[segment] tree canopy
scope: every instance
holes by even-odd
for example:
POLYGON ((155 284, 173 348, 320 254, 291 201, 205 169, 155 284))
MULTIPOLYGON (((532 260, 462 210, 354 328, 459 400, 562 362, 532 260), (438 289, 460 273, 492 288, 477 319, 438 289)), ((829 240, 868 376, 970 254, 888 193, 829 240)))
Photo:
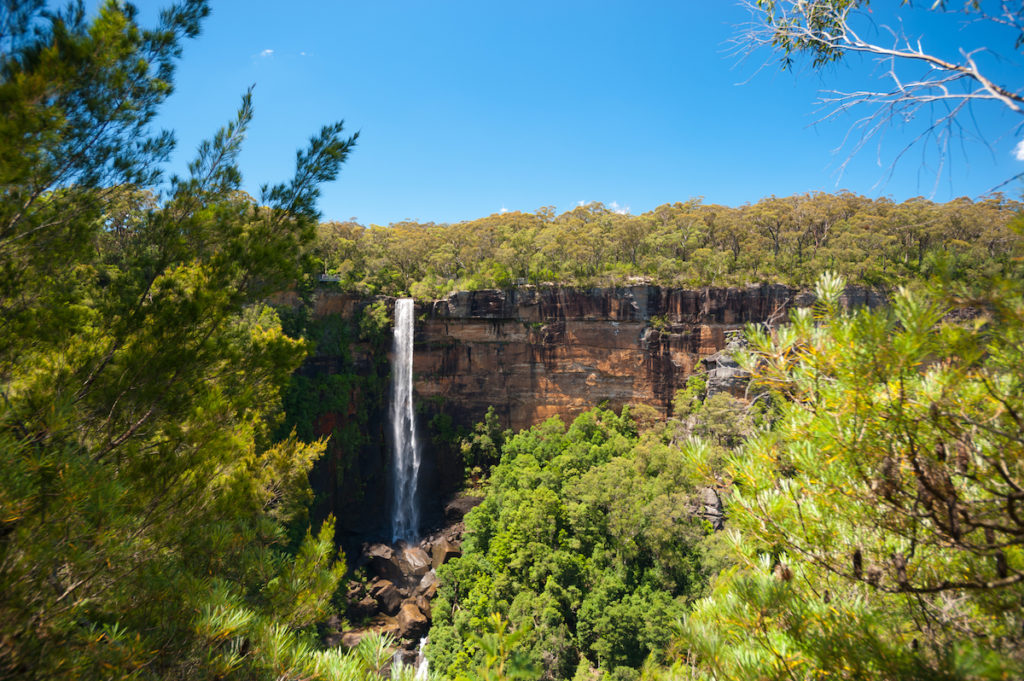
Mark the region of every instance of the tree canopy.
POLYGON ((436 604, 429 653, 436 666, 454 676, 469 670, 482 653, 470 634, 483 629, 492 613, 504 614, 517 629, 528 630, 520 642, 522 652, 544 670, 545 678, 570 678, 576 673, 612 673, 621 678, 632 678, 651 654, 663 652, 671 641, 674 621, 684 615, 689 599, 700 593, 708 574, 702 558, 702 540, 711 526, 699 516, 699 494, 684 455, 673 441, 684 433, 681 422, 664 423, 638 408, 635 415, 626 407, 621 415, 597 408, 580 415, 568 428, 556 418, 504 441, 500 464, 493 468, 485 501, 468 516, 464 555, 439 570, 442 587, 436 604))
POLYGON ((236 118, 200 147, 187 175, 161 183, 160 166, 174 145, 170 132, 150 132, 151 119, 172 89, 174 65, 184 38, 195 36, 208 9, 204 0, 185 0, 164 10, 155 29, 140 26, 133 5, 110 1, 90 17, 80 2, 54 10, 41 0, 12 0, 0 12, 5 51, 0 57, 0 580, 0 676, 28 678, 304 678, 339 675, 347 663, 339 652, 316 652, 311 626, 324 612, 344 568, 333 542, 333 520, 307 530, 308 471, 324 444, 272 439, 282 387, 306 351, 303 343, 285 336, 275 313, 259 301, 298 276, 303 250, 316 234, 318 186, 335 178, 354 142, 337 123, 324 127, 297 156, 292 180, 265 188, 256 202, 241 193, 237 155, 253 110, 246 94, 236 118))
POLYGON ((812 193, 788 197, 771 197, 736 208, 704 203, 699 199, 661 206, 640 216, 618 213, 597 202, 559 215, 546 208, 533 213, 509 212, 462 223, 444 224, 406 222, 366 228, 356 223, 322 223, 311 255, 319 273, 331 274, 345 290, 370 294, 409 294, 422 298, 436 298, 455 290, 550 284, 586 286, 649 283, 680 287, 739 285, 768 282, 810 287, 824 269, 836 270, 852 283, 887 287, 935 276, 951 281, 976 281, 1007 271, 1014 258, 1024 253, 1024 240, 1008 226, 1021 205, 998 194, 977 201, 962 198, 941 205, 918 197, 901 203, 843 192, 835 194, 812 193))

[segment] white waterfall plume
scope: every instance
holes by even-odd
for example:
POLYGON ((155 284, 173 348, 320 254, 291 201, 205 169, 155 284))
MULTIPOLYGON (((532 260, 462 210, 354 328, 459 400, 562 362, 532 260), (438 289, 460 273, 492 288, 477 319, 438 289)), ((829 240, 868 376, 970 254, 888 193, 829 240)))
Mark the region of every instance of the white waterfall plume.
POLYGON ((417 440, 413 399, 414 300, 410 298, 396 300, 393 348, 392 387, 390 412, 393 434, 393 457, 392 462, 393 486, 392 541, 405 540, 411 543, 418 538, 419 516, 416 496, 420 464, 420 452, 417 440))

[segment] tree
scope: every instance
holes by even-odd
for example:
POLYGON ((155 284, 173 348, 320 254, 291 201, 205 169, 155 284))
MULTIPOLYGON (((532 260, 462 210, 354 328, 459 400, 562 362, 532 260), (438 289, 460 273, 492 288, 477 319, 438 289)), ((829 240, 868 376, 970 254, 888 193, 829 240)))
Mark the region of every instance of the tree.
MULTIPOLYGON (((838 304, 844 281, 827 275, 819 281, 817 306, 793 313, 790 326, 747 334, 753 350, 744 361, 757 380, 787 397, 777 427, 750 439, 725 467, 734 488, 728 505, 729 541, 736 565, 719 576, 711 597, 700 603, 685 625, 685 642, 702 672, 713 678, 802 679, 835 678, 888 679, 952 679, 1019 678, 1024 670, 1024 641, 1020 603, 1024 593, 1024 527, 1019 507, 1024 499, 1024 442, 1021 437, 1024 408, 1024 307, 1019 278, 996 286, 992 294, 971 299, 900 291, 887 309, 844 312, 838 304), (947 320, 951 307, 973 309, 978 315, 966 323, 947 320)), ((692 462, 712 472, 699 449, 692 462)))
POLYGON ((323 614, 345 567, 333 543, 333 519, 314 532, 307 529, 308 471, 324 444, 271 439, 283 385, 304 354, 305 345, 286 336, 275 313, 260 301, 300 274, 300 255, 313 238, 319 184, 334 179, 356 139, 342 137, 342 123, 325 126, 297 156, 293 180, 263 189, 257 203, 241 193, 237 155, 253 110, 246 94, 236 119, 201 146, 186 178, 172 177, 161 196, 159 166, 174 145, 170 132, 150 134, 149 124, 170 89, 182 39, 195 36, 208 9, 204 0, 185 0, 163 11, 156 29, 140 27, 132 4, 108 1, 89 19, 81 2, 50 12, 42 0, 10 0, 0 11, 0 33, 7 49, 0 59, 0 398, 0 676, 25 678, 312 677, 334 674, 346 663, 338 652, 313 652, 310 626, 323 614))
POLYGON ((708 526, 695 512, 700 504, 682 454, 667 443, 671 436, 664 423, 656 423, 641 409, 639 424, 628 407, 620 415, 598 408, 581 414, 568 429, 556 418, 503 440, 500 465, 493 467, 486 500, 467 516, 467 533, 462 555, 438 569, 441 585, 433 609, 435 616, 428 653, 435 666, 456 677, 481 663, 492 666, 493 647, 468 632, 485 630, 498 612, 522 632, 522 654, 545 669, 547 678, 565 679, 580 667, 634 675, 651 653, 663 650, 671 638, 671 623, 684 614, 686 600, 704 586, 705 575, 700 546, 708 526))
MULTIPOLYGON (((1024 29, 1019 2, 1012 0, 940 0, 924 3, 930 12, 946 15, 950 23, 981 24, 977 45, 960 47, 957 55, 945 55, 926 49, 924 38, 907 33, 906 23, 898 17, 892 25, 876 26, 868 0, 742 0, 754 17, 737 38, 739 51, 749 52, 767 46, 777 51, 783 68, 792 68, 798 58, 806 57, 816 70, 857 54, 876 59, 883 69, 887 87, 846 92, 830 91, 824 94, 825 119, 862 107, 869 111, 855 121, 848 137, 854 139, 853 154, 891 124, 921 117, 925 122, 921 132, 897 157, 893 164, 912 146, 918 143, 933 143, 940 154, 940 174, 952 141, 968 134, 964 131, 974 126, 972 106, 989 103, 1017 115, 1024 114, 1024 94, 1020 84, 1003 80, 1010 73, 998 67, 1000 59, 1012 56, 1024 43, 1024 29), (993 46, 994 36, 1003 42, 993 46)), ((901 0, 900 5, 912 11, 915 2, 901 0)), ((1017 118, 1009 122, 1007 133, 1020 124, 1017 118)), ((977 131, 986 140, 992 131, 977 131)))

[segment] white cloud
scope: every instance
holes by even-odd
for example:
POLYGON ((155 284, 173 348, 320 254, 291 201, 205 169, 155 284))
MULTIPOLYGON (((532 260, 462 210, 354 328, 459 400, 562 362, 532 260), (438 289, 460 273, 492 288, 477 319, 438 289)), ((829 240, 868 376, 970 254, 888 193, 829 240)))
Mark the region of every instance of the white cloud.
POLYGON ((581 207, 585 206, 587 202, 586 202, 582 200, 577 202, 577 206, 580 207, 581 207))
POLYGON ((615 213, 621 215, 625 215, 629 214, 630 208, 629 206, 620 206, 617 201, 613 201, 607 206, 615 213))
POLYGON ((503 214, 509 212, 509 210, 504 206, 502 206, 500 210, 500 213, 503 214))
POLYGON ((1019 161, 1024 161, 1024 138, 1014 147, 1014 154, 1015 158, 1019 161))
POLYGON ((274 54, 274 50, 272 49, 263 49, 258 55, 259 57, 263 57, 263 58, 272 56, 274 54))

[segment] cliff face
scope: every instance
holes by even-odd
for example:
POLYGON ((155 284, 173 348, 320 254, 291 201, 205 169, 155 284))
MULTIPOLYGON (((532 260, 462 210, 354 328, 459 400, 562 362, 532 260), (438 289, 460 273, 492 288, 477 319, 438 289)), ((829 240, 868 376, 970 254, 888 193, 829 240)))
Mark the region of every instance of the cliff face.
MULTIPOLYGON (((674 393, 683 386, 700 361, 725 348, 727 336, 748 324, 784 320, 788 307, 811 304, 812 296, 777 284, 756 287, 688 290, 643 286, 584 290, 527 288, 502 291, 459 292, 423 308, 426 318, 417 334, 416 391, 424 399, 441 398, 457 422, 473 423, 492 405, 513 429, 525 428, 556 414, 567 419, 601 402, 617 409, 625 404, 644 403, 668 413, 674 393)), ((878 304, 880 296, 865 290, 852 290, 847 294, 848 304, 878 304)))
MULTIPOLYGON (((444 413, 457 426, 471 427, 493 406, 505 425, 518 431, 556 415, 568 421, 583 410, 602 403, 616 409, 626 404, 643 403, 668 414, 674 393, 683 386, 700 361, 724 349, 728 337, 748 323, 783 322, 789 307, 811 305, 813 296, 778 284, 751 287, 686 290, 644 286, 593 289, 529 288, 454 293, 448 298, 417 306, 414 363, 414 390, 426 454, 421 483, 423 498, 438 502, 462 482, 462 464, 456 453, 432 448, 427 425, 433 416, 444 413)), ((375 397, 379 404, 350 404, 350 413, 322 414, 316 426, 317 434, 327 434, 359 409, 372 414, 364 429, 374 442, 363 447, 356 460, 328 462, 325 479, 342 534, 354 537, 387 522, 385 423, 387 390, 375 397), (335 469, 347 471, 341 490, 328 481, 335 469)), ((368 302, 343 294, 321 291, 316 295, 312 316, 322 319, 338 316, 351 321, 368 302)), ((846 304, 876 306, 884 301, 882 294, 864 289, 848 289, 846 304)), ((331 357, 321 354, 306 364, 304 372, 331 374, 331 357)), ((372 367, 374 363, 367 347, 350 347, 357 365, 372 367)), ((432 505, 424 504, 427 517, 432 505)))

